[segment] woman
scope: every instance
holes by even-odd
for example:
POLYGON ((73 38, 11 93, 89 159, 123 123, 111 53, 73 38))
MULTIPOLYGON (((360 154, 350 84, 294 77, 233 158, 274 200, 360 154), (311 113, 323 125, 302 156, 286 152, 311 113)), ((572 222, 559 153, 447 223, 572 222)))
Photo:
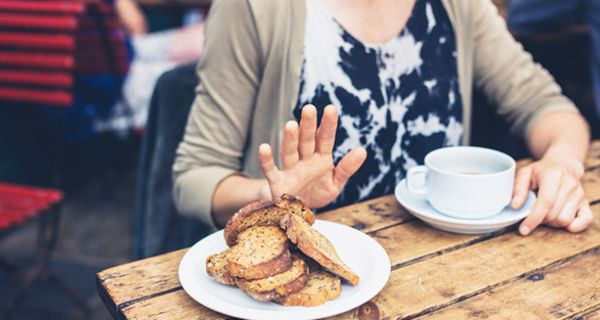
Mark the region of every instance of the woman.
POLYGON ((511 120, 513 132, 525 136, 537 161, 519 170, 515 182, 513 207, 521 207, 529 189, 539 189, 538 199, 530 215, 520 226, 520 232, 525 236, 542 223, 576 232, 584 230, 592 221, 592 214, 581 185, 583 162, 589 142, 588 126, 547 72, 533 62, 513 39, 491 1, 435 0, 220 0, 213 6, 207 25, 204 57, 198 68, 200 84, 174 168, 175 200, 180 212, 221 227, 235 210, 252 201, 276 197, 285 192, 298 195, 312 208, 334 207, 390 193, 409 167, 423 162, 424 155, 435 148, 468 143, 470 125, 472 84, 478 85, 498 106, 498 113, 511 120), (279 154, 281 160, 276 163, 273 154, 279 154))

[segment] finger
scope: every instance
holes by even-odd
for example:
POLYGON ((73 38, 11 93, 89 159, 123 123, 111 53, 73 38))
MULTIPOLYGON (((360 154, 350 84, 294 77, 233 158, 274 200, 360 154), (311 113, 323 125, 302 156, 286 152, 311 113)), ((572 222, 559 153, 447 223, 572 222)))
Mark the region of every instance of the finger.
POLYGON ((566 174, 563 174, 561 185, 559 189, 559 193, 554 207, 553 208, 550 213, 551 218, 557 219, 562 210, 562 209, 568 201, 574 201, 576 205, 575 212, 579 208, 579 204, 582 203, 585 197, 585 194, 581 185, 581 182, 570 175, 566 174))
POLYGON ((312 105, 306 105, 302 110, 300 125, 299 130, 299 151, 301 159, 307 159, 311 157, 314 153, 315 149, 315 133, 317 126, 317 113, 316 108, 312 105))
POLYGON ((259 160, 261 168, 265 177, 269 183, 276 183, 278 179, 279 175, 279 171, 276 166, 273 158, 272 151, 270 145, 266 144, 261 144, 259 147, 259 160))
POLYGON ((284 132, 281 144, 280 151, 282 169, 287 169, 292 167, 297 164, 299 159, 298 148, 299 129, 297 121, 290 121, 286 123, 284 128, 284 132))
POLYGON ((586 229, 593 221, 593 212, 586 200, 577 213, 576 218, 572 222, 567 228, 568 232, 576 233, 580 232, 586 229))
POLYGON ((317 131, 317 152, 324 154, 331 154, 334 146, 338 119, 338 114, 336 108, 332 105, 328 105, 324 110, 323 115, 320 125, 317 131))
POLYGON ((522 207, 528 195, 530 189, 532 173, 532 169, 531 166, 526 166, 518 171, 515 180, 513 190, 513 198, 511 204, 511 206, 515 209, 522 207))
POLYGON ((579 200, 574 200, 574 199, 566 202, 564 206, 557 216, 555 220, 553 220, 554 224, 559 227, 566 227, 570 225, 573 221, 577 212, 578 206, 580 202, 579 200))
POLYGON ((572 186, 569 182, 563 181, 560 187, 556 197, 552 209, 548 213, 545 219, 549 222, 555 221, 564 210, 565 207, 569 201, 574 202, 570 205, 572 205, 572 210, 575 210, 578 203, 582 200, 580 198, 574 199, 575 197, 574 191, 576 190, 576 185, 572 186))
POLYGON ((361 148, 355 148, 342 158, 334 170, 334 184, 341 190, 347 182, 350 177, 359 169, 364 162, 367 156, 367 152, 364 148, 360 147, 361 148))
POLYGON ((559 185, 561 178, 561 174, 550 174, 540 178, 540 188, 538 193, 538 197, 529 215, 521 224, 519 230, 522 235, 527 235, 538 226, 543 221, 545 217, 552 208, 554 204, 554 200, 557 196, 559 185))

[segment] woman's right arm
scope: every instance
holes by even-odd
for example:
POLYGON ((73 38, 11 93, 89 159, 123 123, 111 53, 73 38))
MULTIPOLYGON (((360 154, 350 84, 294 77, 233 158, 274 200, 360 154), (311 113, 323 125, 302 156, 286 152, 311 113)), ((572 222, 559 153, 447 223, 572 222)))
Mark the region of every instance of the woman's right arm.
POLYGON ((215 190, 212 203, 212 215, 214 223, 220 227, 224 226, 233 213, 248 203, 258 200, 267 200, 271 198, 267 191, 268 185, 265 179, 254 179, 239 175, 234 174, 223 179, 218 185, 215 190))
POLYGON ((256 31, 247 0, 219 0, 213 7, 206 26, 206 38, 204 55, 198 68, 199 84, 195 101, 189 116, 184 138, 178 149, 173 171, 174 175, 174 201, 180 213, 197 218, 210 225, 223 226, 232 214, 241 207, 256 200, 277 198, 284 193, 290 193, 301 197, 309 207, 318 208, 327 205, 337 197, 350 177, 359 169, 366 157, 366 151, 362 148, 357 148, 347 154, 334 166, 332 154, 338 119, 336 108, 332 106, 325 108, 321 126, 317 128, 317 112, 314 106, 303 109, 300 124, 291 121, 285 127, 282 140, 281 167, 276 166, 269 145, 262 145, 257 156, 266 179, 251 179, 241 175, 243 154, 262 70, 256 31))
POLYGON ((176 207, 181 214, 199 219, 208 225, 222 224, 228 217, 222 214, 217 214, 218 220, 214 221, 212 216, 214 203, 214 212, 221 213, 235 207, 231 212, 255 199, 252 191, 255 181, 239 176, 242 166, 243 149, 246 143, 249 125, 258 88, 261 70, 256 29, 247 0, 221 0, 215 2, 210 12, 206 27, 204 53, 198 68, 199 84, 195 101, 189 116, 183 140, 177 151, 177 155, 173 169, 174 185, 173 195, 176 207), (214 192, 220 184, 227 193, 214 192), (227 201, 221 201, 224 195, 227 201), (235 188, 227 188, 233 184, 235 188))

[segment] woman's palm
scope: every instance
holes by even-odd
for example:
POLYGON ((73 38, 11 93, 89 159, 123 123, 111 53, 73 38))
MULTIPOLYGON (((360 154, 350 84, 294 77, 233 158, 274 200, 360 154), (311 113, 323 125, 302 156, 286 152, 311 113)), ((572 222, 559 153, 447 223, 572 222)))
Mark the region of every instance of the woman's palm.
POLYGON ((270 146, 265 144, 260 147, 259 154, 261 167, 268 182, 270 196, 276 198, 285 193, 293 194, 304 200, 309 207, 318 208, 328 205, 337 197, 352 174, 358 170, 366 158, 366 151, 362 147, 353 150, 340 160, 337 166, 334 166, 332 152, 334 146, 338 117, 335 107, 329 106, 325 108, 320 128, 317 128, 317 113, 314 106, 309 105, 303 108, 300 125, 293 121, 286 124, 281 145, 281 169, 276 168, 270 146))

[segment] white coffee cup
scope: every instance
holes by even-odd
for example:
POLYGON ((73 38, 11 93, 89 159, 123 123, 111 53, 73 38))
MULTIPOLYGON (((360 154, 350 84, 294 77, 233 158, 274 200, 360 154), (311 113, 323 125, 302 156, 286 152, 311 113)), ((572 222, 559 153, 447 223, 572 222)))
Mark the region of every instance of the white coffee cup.
POLYGON ((481 219, 495 215, 502 211, 511 201, 515 171, 515 161, 509 156, 504 153, 490 149, 478 147, 448 147, 435 150, 425 156, 425 166, 417 166, 409 169, 406 177, 407 189, 412 193, 425 196, 433 208, 446 215, 465 219, 481 219), (419 186, 417 179, 421 177, 419 186))

